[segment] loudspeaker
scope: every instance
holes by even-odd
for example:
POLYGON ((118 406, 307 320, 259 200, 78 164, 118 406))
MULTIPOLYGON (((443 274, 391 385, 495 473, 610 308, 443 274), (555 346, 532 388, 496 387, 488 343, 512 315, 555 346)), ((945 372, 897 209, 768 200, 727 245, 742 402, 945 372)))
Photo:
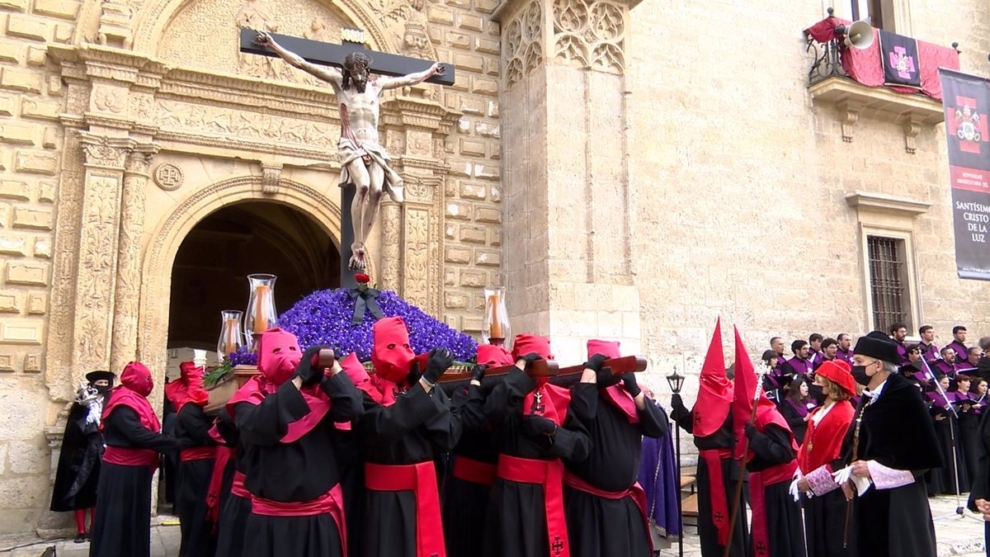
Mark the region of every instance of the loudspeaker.
POLYGON ((848 47, 854 47, 858 49, 865 49, 870 47, 873 43, 875 39, 872 27, 868 21, 864 20, 860 20, 851 24, 850 26, 840 25, 835 28, 835 34, 845 36, 843 43, 848 47))

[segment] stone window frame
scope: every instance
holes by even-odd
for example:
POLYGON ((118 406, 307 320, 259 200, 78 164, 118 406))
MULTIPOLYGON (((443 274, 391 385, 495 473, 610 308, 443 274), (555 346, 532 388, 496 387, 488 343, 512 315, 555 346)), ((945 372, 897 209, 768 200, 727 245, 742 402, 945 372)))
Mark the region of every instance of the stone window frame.
MULTIPOLYGON (((912 36, 912 29, 910 13, 910 0, 879 0, 881 16, 884 30, 907 36, 912 36)), ((853 20, 853 4, 860 0, 847 0, 834 6, 836 16, 853 20)), ((859 19, 867 19, 867 16, 859 19)))

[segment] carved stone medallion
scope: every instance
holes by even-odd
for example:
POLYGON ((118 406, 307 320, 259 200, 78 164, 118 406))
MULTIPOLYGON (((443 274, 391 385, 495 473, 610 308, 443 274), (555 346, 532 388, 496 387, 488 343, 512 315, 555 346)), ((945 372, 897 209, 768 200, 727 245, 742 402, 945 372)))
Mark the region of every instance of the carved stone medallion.
POLYGON ((158 166, 154 173, 154 181, 162 190, 169 191, 174 191, 181 187, 183 180, 183 175, 180 169, 172 164, 166 163, 158 166))

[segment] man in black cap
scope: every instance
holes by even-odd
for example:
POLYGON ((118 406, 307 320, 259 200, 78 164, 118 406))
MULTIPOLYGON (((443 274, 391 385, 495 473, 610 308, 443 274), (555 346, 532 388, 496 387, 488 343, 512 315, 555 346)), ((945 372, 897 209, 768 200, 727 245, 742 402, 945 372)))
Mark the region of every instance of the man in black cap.
POLYGON ((85 514, 89 508, 91 525, 95 514, 96 495, 103 443, 99 428, 105 393, 113 387, 115 375, 108 371, 94 371, 85 375, 86 383, 81 385, 69 412, 63 436, 50 509, 54 512, 74 512, 77 530, 76 543, 84 542, 87 536, 85 514))
POLYGON ((921 393, 911 382, 895 372, 900 359, 896 344, 884 333, 875 330, 856 343, 852 373, 855 380, 865 387, 856 415, 843 443, 843 457, 848 467, 834 474, 850 502, 858 491, 856 523, 846 525, 847 535, 856 540, 858 555, 895 555, 899 557, 933 557, 937 555, 934 528, 924 478, 926 470, 943 466, 934 428, 921 393))

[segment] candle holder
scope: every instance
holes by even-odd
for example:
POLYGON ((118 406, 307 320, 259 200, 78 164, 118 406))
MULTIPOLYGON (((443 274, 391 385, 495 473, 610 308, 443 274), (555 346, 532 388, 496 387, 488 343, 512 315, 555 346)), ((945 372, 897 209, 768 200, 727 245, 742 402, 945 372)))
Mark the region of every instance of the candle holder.
POLYGON ((247 309, 245 313, 244 328, 245 337, 252 339, 250 345, 250 351, 254 352, 257 348, 256 336, 272 328, 277 327, 278 316, 274 305, 274 287, 277 277, 270 274, 253 274, 248 276, 250 292, 247 309))
POLYGON ((217 348, 217 359, 220 364, 224 363, 228 358, 231 353, 235 352, 245 344, 241 321, 244 312, 237 310, 222 310, 221 316, 222 327, 218 341, 217 348))
MULTIPOLYGON (((677 501, 678 520, 680 525, 680 533, 678 539, 678 546, 679 556, 683 557, 683 548, 684 526, 682 508, 682 496, 680 484, 681 476, 681 449, 679 437, 679 427, 676 423, 671 426, 674 431, 675 438, 676 472, 678 484, 677 501)), ((683 387, 685 377, 678 374, 676 364, 673 373, 665 377, 673 394, 679 395, 683 387)))
POLYGON ((482 330, 482 342, 497 346, 503 346, 506 338, 510 338, 510 328, 505 300, 505 288, 501 287, 485 288, 485 313, 482 330))

